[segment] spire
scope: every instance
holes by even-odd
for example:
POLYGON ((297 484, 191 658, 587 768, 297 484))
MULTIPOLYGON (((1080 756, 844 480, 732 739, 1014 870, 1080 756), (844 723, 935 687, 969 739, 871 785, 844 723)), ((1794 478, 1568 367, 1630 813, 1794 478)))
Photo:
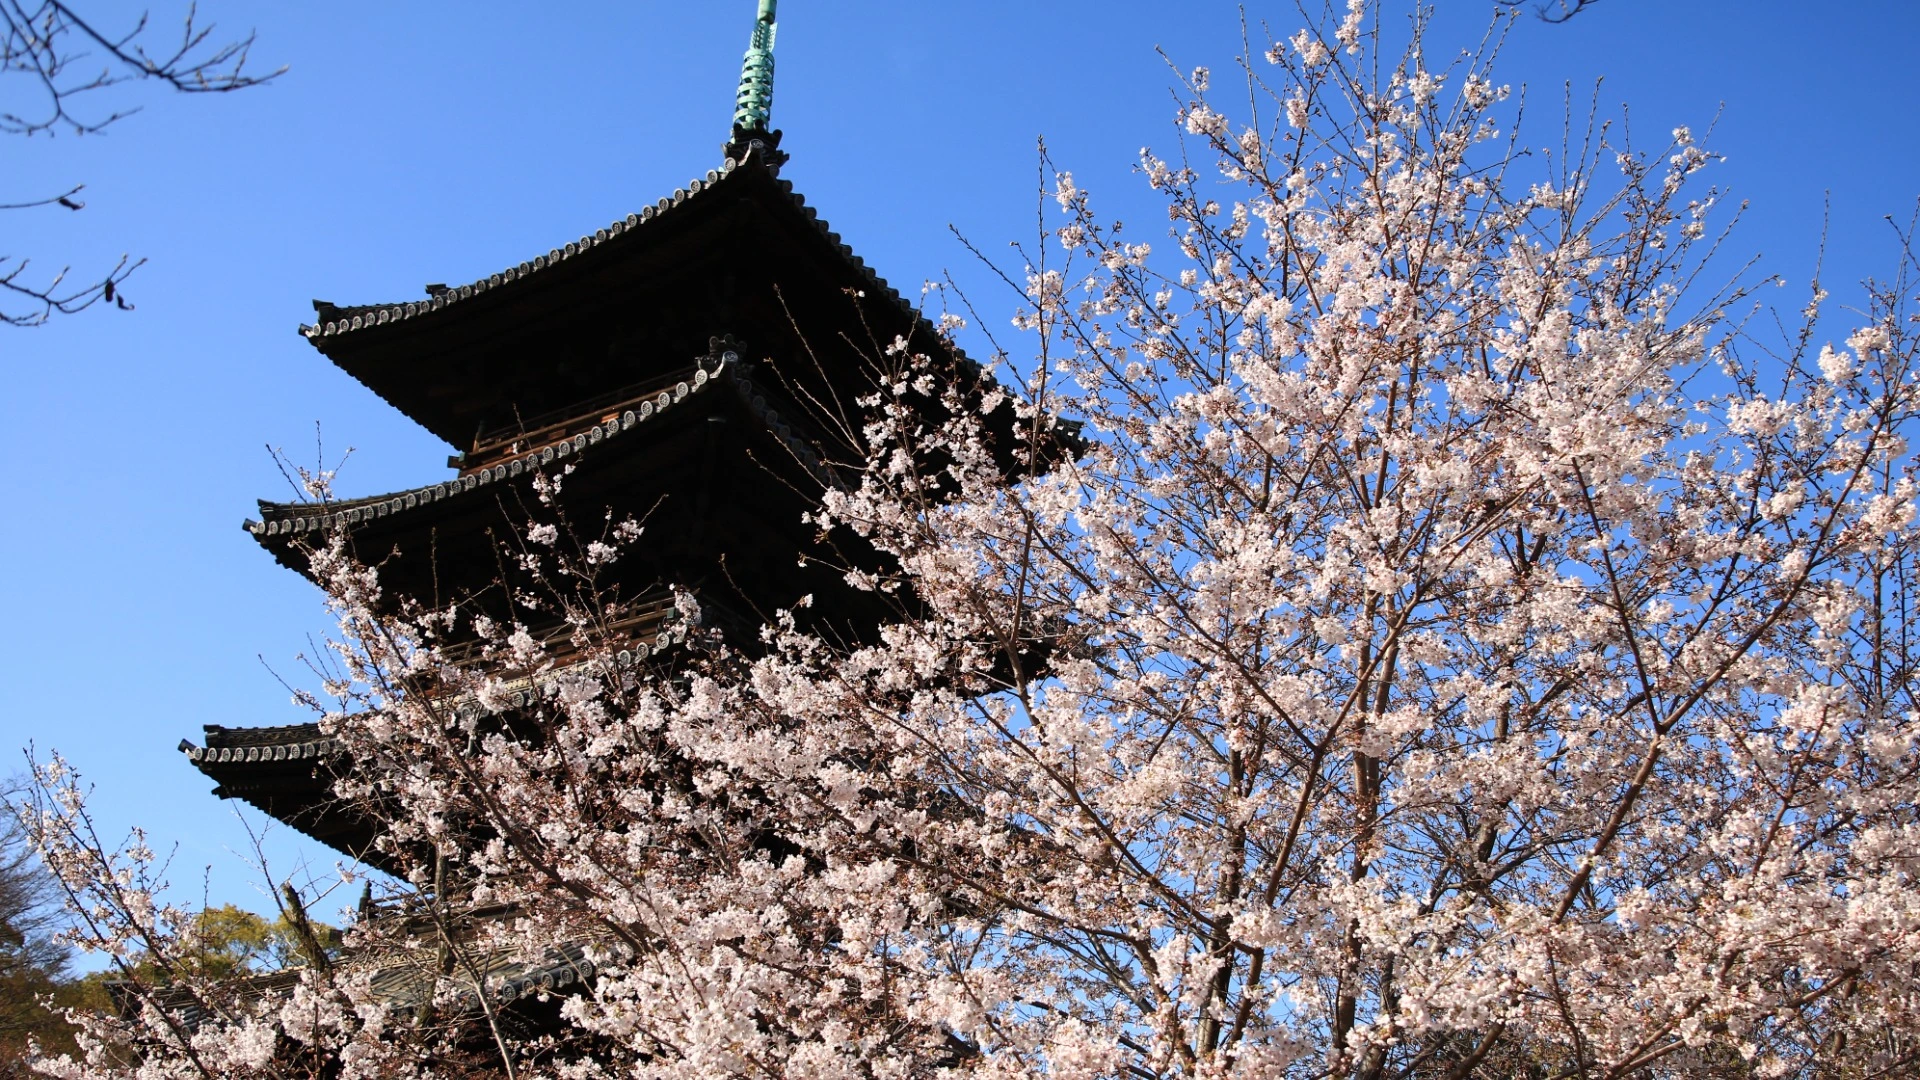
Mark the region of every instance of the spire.
POLYGON ((751 132, 768 133, 773 90, 774 62, 773 53, 776 25, 776 0, 759 0, 758 11, 749 49, 745 54, 737 97, 737 107, 734 119, 735 141, 740 141, 741 134, 751 132))

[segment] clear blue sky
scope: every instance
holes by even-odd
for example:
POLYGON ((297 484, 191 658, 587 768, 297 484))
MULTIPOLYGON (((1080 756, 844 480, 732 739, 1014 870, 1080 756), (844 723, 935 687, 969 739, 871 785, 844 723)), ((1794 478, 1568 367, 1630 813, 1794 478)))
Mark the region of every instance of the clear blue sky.
MULTIPOLYGON (((257 62, 291 69, 271 86, 221 98, 132 95, 147 108, 100 138, 6 141, 0 203, 86 181, 87 210, 4 213, 4 251, 95 269, 128 251, 151 260, 126 287, 137 311, 94 311, 35 330, 0 330, 0 747, 59 747, 100 787, 95 809, 109 829, 144 823, 158 847, 179 844, 174 880, 196 893, 206 865, 213 899, 265 905, 241 862, 247 833, 173 746, 208 723, 247 727, 304 720, 260 659, 297 678, 308 634, 325 630, 317 595, 239 531, 256 497, 287 497, 265 443, 309 460, 317 420, 331 452, 353 445, 345 494, 390 490, 440 478, 447 450, 337 371, 295 334, 315 296, 342 303, 417 298, 425 282, 465 283, 591 232, 718 165, 754 0, 556 4, 339 0, 325 5, 203 0, 200 12, 232 31, 258 30, 257 62)), ((1129 169, 1142 145, 1171 146, 1172 80, 1156 46, 1184 67, 1210 65, 1224 83, 1240 39, 1234 2, 790 0, 782 5, 774 118, 793 157, 786 173, 867 261, 905 290, 950 268, 972 283, 984 311, 1010 315, 1014 299, 991 289, 946 229, 951 223, 990 251, 1034 234, 1035 136, 1114 214, 1147 222, 1154 213, 1129 169)), ((1887 213, 1905 221, 1920 193, 1920 125, 1910 67, 1920 38, 1920 5, 1884 0, 1817 6, 1798 0, 1607 0, 1565 27, 1522 22, 1504 56, 1504 81, 1529 84, 1536 141, 1555 133, 1563 83, 1585 92, 1604 74, 1603 104, 1631 103, 1634 129, 1658 137, 1677 124, 1719 125, 1710 145, 1729 157, 1717 180, 1753 204, 1734 248, 1800 283, 1811 266, 1826 192, 1834 205, 1828 277, 1840 283, 1892 268, 1887 213)), ((1485 0, 1439 0, 1436 50, 1475 43, 1493 6, 1485 0)), ((268 844, 279 872, 336 857, 282 829, 268 844)), ((1248 3, 1249 17, 1289 34, 1299 21, 1291 4, 1248 3)), ((160 31, 172 29, 173 0, 153 0, 160 31)))

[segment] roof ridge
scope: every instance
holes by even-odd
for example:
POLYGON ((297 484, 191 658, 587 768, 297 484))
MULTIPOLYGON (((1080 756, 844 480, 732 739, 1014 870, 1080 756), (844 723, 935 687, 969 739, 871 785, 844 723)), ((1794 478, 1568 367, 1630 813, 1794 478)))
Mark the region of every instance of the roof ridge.
POLYGON ((523 475, 529 470, 578 453, 632 429, 662 413, 736 369, 740 361, 736 343, 716 339, 708 358, 717 361, 712 369, 697 366, 693 374, 619 416, 520 457, 453 479, 387 493, 326 503, 275 503, 259 500, 263 521, 245 520, 242 527, 257 537, 277 536, 346 527, 523 475))
POLYGON ((757 142, 740 159, 726 158, 721 166, 689 181, 685 186, 649 205, 573 242, 463 286, 445 288, 423 301, 342 306, 316 300, 317 314, 336 313, 336 318, 298 327, 299 333, 311 340, 400 321, 432 312, 560 263, 653 220, 711 188, 747 163, 757 142))
POLYGON ((794 428, 799 419, 782 415, 747 374, 739 351, 745 347, 730 337, 712 338, 706 360, 714 361, 711 369, 697 363, 693 374, 617 417, 508 461, 460 477, 404 490, 327 503, 257 503, 263 520, 246 519, 241 527, 258 538, 306 533, 348 527, 524 475, 531 470, 580 453, 633 429, 720 380, 728 382, 742 402, 811 474, 830 487, 842 482, 820 458, 816 449, 794 428))
MULTIPOLYGON (((777 188, 836 251, 887 300, 914 320, 917 327, 944 341, 944 337, 917 306, 866 263, 788 181, 779 177, 777 171, 780 153, 758 138, 751 140, 738 158, 727 157, 722 165, 654 203, 564 247, 463 286, 445 288, 424 301, 359 305, 325 304, 325 311, 337 317, 298 328, 311 342, 418 317, 526 277, 614 239, 685 204, 751 163, 760 166, 774 179, 777 188)), ((951 353, 970 371, 981 371, 978 363, 950 342, 951 353)))
MULTIPOLYGON (((344 746, 338 737, 324 734, 317 723, 222 730, 288 735, 287 741, 255 741, 223 746, 198 747, 183 738, 176 749, 196 765, 274 763, 318 759, 338 753, 344 746)), ((458 694, 448 703, 454 715, 463 721, 496 714, 510 709, 531 707, 554 681, 603 661, 598 658, 588 658, 505 681, 506 702, 498 707, 488 705, 473 692, 458 694)), ((666 619, 652 638, 618 651, 610 657, 618 670, 628 670, 658 654, 686 642, 691 635, 686 619, 666 619)))

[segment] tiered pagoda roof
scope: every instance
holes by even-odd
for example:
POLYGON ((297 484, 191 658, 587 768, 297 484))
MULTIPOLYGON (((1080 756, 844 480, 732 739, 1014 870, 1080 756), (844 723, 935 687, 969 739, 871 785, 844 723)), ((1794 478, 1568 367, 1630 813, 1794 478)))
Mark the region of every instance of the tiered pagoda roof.
MULTIPOLYGON (((607 227, 463 286, 430 286, 425 299, 353 306, 316 301, 317 321, 299 331, 326 358, 458 451, 448 462, 455 475, 402 491, 345 500, 261 504, 246 530, 283 565, 311 576, 311 552, 340 536, 360 562, 378 566, 385 598, 520 622, 518 570, 498 556, 536 513, 561 513, 571 522, 644 521, 644 533, 611 572, 614 592, 638 613, 668 586, 696 593, 715 631, 750 650, 763 617, 814 597, 802 618, 849 641, 869 638, 899 600, 849 588, 839 567, 876 564, 880 556, 857 539, 826 540, 804 519, 825 489, 852 481, 861 463, 862 400, 886 385, 895 343, 927 356, 966 394, 985 394, 993 382, 852 251, 780 174, 779 134, 768 130, 773 3, 762 0, 731 142, 721 166, 607 227), (543 506, 534 478, 565 472, 565 494, 553 507, 543 506)), ((331 799, 339 746, 308 724, 254 729, 207 728, 205 748, 181 744, 191 762, 233 796, 352 856, 372 858, 373 826, 331 799)), ((1011 406, 989 416, 989 433, 1012 475, 1021 468, 1011 406)), ((938 427, 943 404, 929 399, 927 422, 938 427)))
MULTIPOLYGON (((878 359, 897 338, 942 361, 954 377, 987 386, 986 376, 850 249, 780 174, 776 135, 737 139, 721 167, 605 229, 464 286, 434 289, 424 300, 348 307, 316 301, 319 320, 300 331, 324 356, 459 451, 448 463, 455 475, 403 491, 328 502, 263 503, 245 529, 285 566, 310 575, 310 551, 342 533, 360 559, 380 564, 384 592, 435 606, 458 602, 481 608, 506 594, 496 545, 526 525, 534 475, 567 470, 566 503, 594 521, 609 512, 645 518, 647 535, 627 570, 633 593, 670 584, 697 592, 711 608, 762 616, 808 595, 837 597, 813 608, 856 637, 885 616, 877 598, 849 591, 835 570, 847 553, 827 550, 802 516, 822 489, 851 479, 861 418, 855 400, 879 386, 878 359)), ((332 744, 310 724, 245 730, 209 727, 204 748, 182 743, 191 762, 234 796, 353 856, 369 857, 372 828, 331 802, 332 744)))
MULTIPOLYGON (((526 575, 499 555, 540 514, 585 524, 634 519, 646 526, 609 572, 603 595, 615 597, 619 651, 592 661, 573 653, 564 623, 527 627, 551 644, 552 668, 533 672, 484 669, 505 685, 487 701, 453 696, 437 702, 460 720, 514 726, 533 723, 550 681, 588 662, 674 671, 695 628, 678 615, 673 589, 699 597, 699 629, 751 650, 765 616, 814 596, 801 618, 848 641, 868 639, 902 600, 852 590, 839 567, 881 565, 881 556, 856 538, 829 543, 804 517, 827 489, 856 480, 866 399, 888 383, 895 343, 930 357, 964 395, 987 394, 993 382, 843 242, 784 178, 778 133, 769 129, 774 1, 761 0, 730 142, 721 166, 607 227, 464 286, 429 286, 426 299, 350 306, 315 300, 316 322, 299 331, 326 358, 457 451, 447 462, 454 475, 388 494, 306 503, 263 502, 245 530, 283 565, 312 577, 312 552, 342 538, 361 563, 377 566, 386 600, 532 622, 516 598, 526 575), (565 474, 564 495, 544 498, 536 479, 565 474)), ((179 750, 229 798, 238 798, 347 855, 397 875, 414 854, 382 849, 378 810, 344 804, 333 791, 339 776, 376 765, 351 759, 347 744, 315 722, 255 728, 205 727, 203 747, 183 740, 179 750)), ((454 1012, 480 1010, 482 991, 515 1022, 546 1023, 559 1015, 543 998, 577 989, 595 971, 581 945, 560 943, 542 956, 493 955, 454 1012)), ((405 1009, 433 1002, 443 977, 407 957, 347 957, 372 971, 376 997, 405 1009)), ((1022 469, 1010 406, 989 416, 989 434, 1011 475, 1022 469)), ((454 665, 495 665, 478 641, 441 642, 440 660, 454 665)), ((930 427, 943 423, 938 400, 922 404, 930 427)))

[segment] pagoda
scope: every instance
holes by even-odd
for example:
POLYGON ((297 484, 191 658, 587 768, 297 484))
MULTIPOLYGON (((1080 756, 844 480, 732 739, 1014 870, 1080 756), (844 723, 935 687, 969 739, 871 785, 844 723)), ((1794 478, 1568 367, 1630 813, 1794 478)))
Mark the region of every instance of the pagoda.
MULTIPOLYGON (((311 578, 310 552, 337 539, 378 571, 384 596, 429 607, 528 621, 513 605, 514 584, 498 556, 503 539, 523 535, 539 477, 565 473, 562 507, 575 521, 643 519, 644 535, 620 558, 618 588, 631 657, 670 667, 689 629, 674 618, 671 589, 697 594, 706 630, 749 652, 766 617, 813 597, 800 616, 840 641, 870 641, 890 609, 844 582, 848 565, 879 564, 875 552, 829 546, 804 516, 831 485, 852 483, 860 463, 861 400, 880 389, 888 347, 901 340, 972 394, 986 391, 992 381, 855 254, 781 175, 780 133, 770 128, 775 0, 761 0, 731 133, 720 166, 610 225, 464 286, 429 286, 419 299, 353 306, 315 301, 316 320, 299 331, 324 357, 453 448, 449 475, 409 490, 347 500, 261 504, 245 530, 282 565, 311 578)), ((332 796, 333 778, 352 765, 316 723, 254 728, 206 727, 203 746, 182 741, 181 750, 225 798, 238 798, 321 843, 388 872, 400 870, 378 844, 378 826, 332 796)), ((989 422, 1015 471, 1012 408, 1003 405, 989 422)), ((565 650, 562 626, 529 627, 565 650)))

